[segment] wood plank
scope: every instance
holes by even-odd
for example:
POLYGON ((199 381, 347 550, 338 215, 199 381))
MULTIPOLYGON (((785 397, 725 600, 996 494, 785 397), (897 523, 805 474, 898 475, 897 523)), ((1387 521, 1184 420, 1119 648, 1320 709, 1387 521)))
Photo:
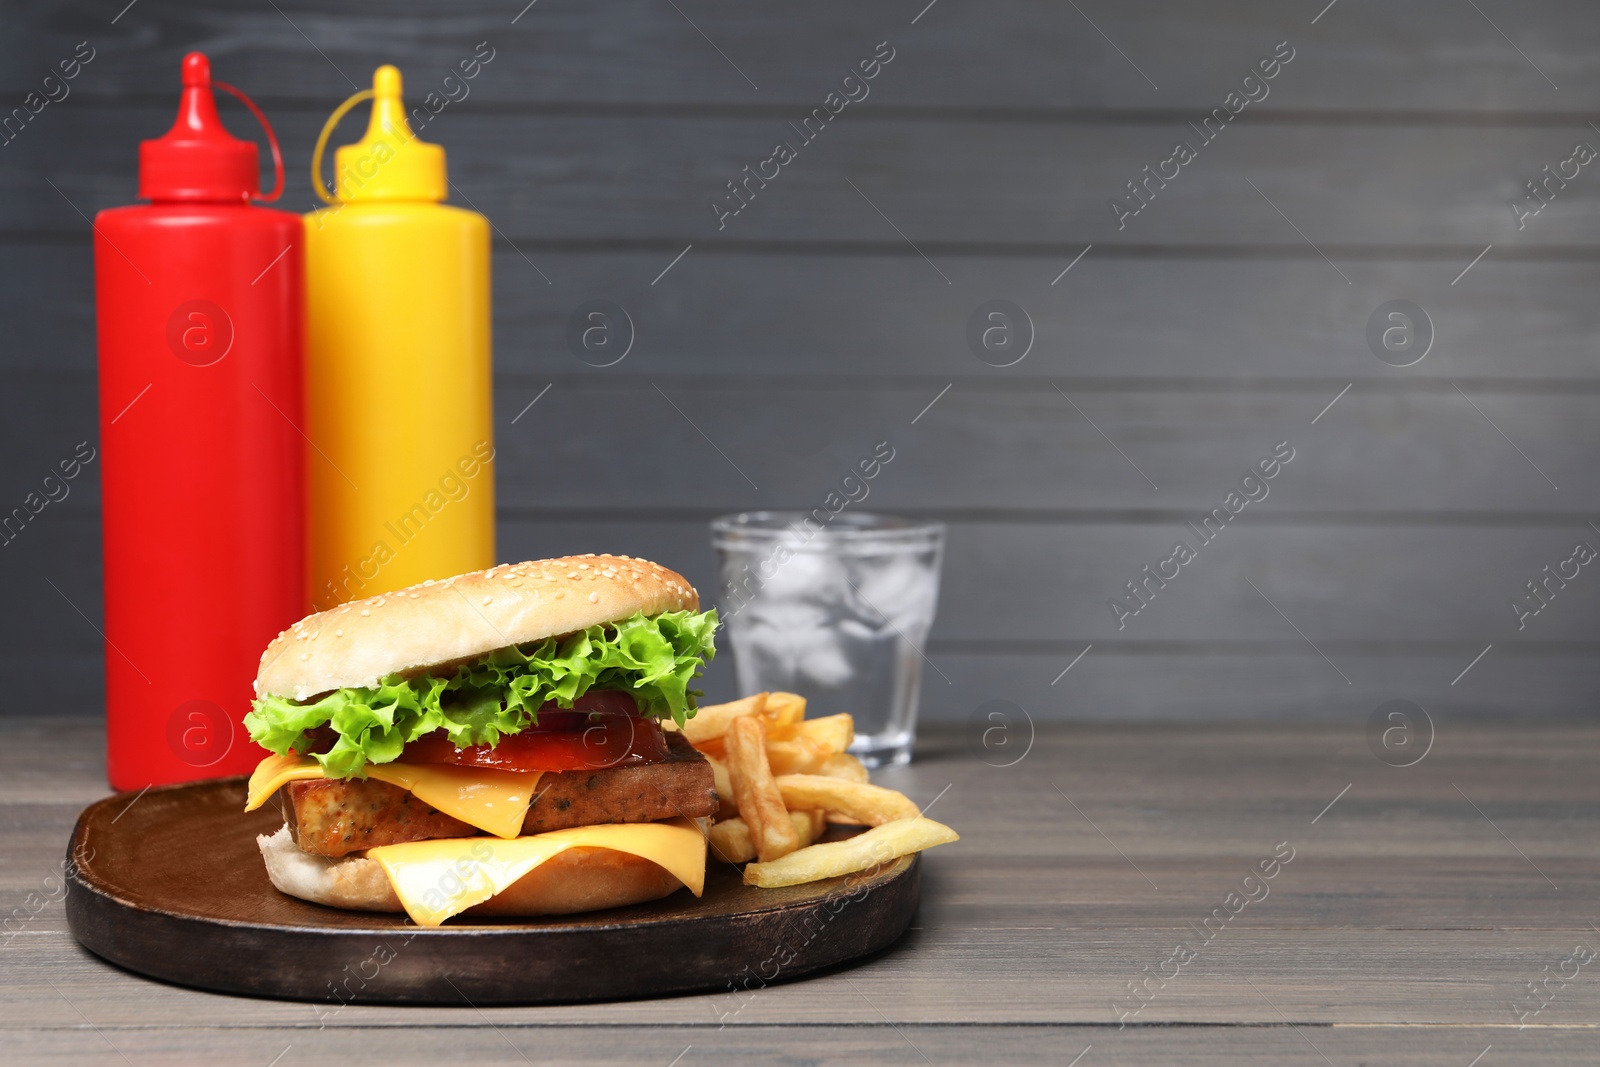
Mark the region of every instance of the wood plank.
MULTIPOLYGON (((1078 639, 1157 643, 1200 639, 1280 650, 1301 640, 1272 606, 1279 607, 1310 640, 1370 651, 1392 642, 1459 642, 1462 649, 1562 641, 1583 648, 1600 637, 1595 609, 1600 588, 1583 570, 1538 614, 1519 619, 1509 605, 1528 583, 1570 556, 1581 527, 1443 529, 1392 524, 1371 527, 1275 525, 1246 514, 1208 546, 1188 532, 1198 558, 1153 594, 1138 615, 1120 616, 1106 605, 1149 565, 1154 569, 1186 532, 1180 522, 1143 524, 957 523, 949 530, 935 639, 942 642, 989 643, 989 651, 1040 641, 1056 646, 1078 639), (1442 557, 1445 563, 1421 568, 1417 561, 1442 557)), ((703 522, 575 520, 553 513, 542 521, 517 522, 502 527, 502 559, 548 558, 572 551, 614 551, 662 560, 681 570, 709 599, 722 595, 703 522)), ((12 544, 17 563, 0 581, 11 603, 32 605, 28 618, 0 623, 0 636, 20 640, 29 628, 58 630, 70 649, 70 635, 92 630, 65 599, 70 597, 89 613, 95 602, 94 525, 62 517, 24 553, 21 538, 12 544), (43 572, 29 565, 65 557, 78 560, 82 570, 43 572), (62 592, 54 593, 39 574, 47 572, 62 592)))
MULTIPOLYGON (((1275 741, 1262 742, 1260 725, 1042 724, 1031 749, 1011 767, 995 766, 997 753, 950 724, 928 730, 912 769, 885 770, 875 777, 925 802, 941 794, 941 818, 973 828, 963 848, 940 854, 945 878, 958 889, 945 909, 962 923, 982 920, 982 879, 1000 863, 1017 878, 1017 900, 987 902, 997 917, 1051 895, 1066 861, 1076 882, 1062 929, 1183 928, 1193 911, 1192 892, 1154 889, 1139 876, 1191 887, 1228 883, 1254 843, 1284 838, 1315 847, 1285 866, 1297 875, 1271 884, 1272 929, 1564 930, 1584 927, 1599 868, 1574 845, 1591 832, 1598 796, 1581 774, 1593 725, 1537 727, 1514 739, 1483 723, 1443 720, 1436 750, 1403 774, 1374 760, 1359 729, 1327 723, 1267 727, 1275 741), (1270 744, 1272 765, 1196 804, 1196 794, 1242 756, 1261 755, 1270 744), (1537 909, 1509 908, 1506 899, 1540 885, 1539 870, 1567 888, 1537 896, 1537 909), (1457 783, 1535 863, 1532 868, 1454 790, 1457 783), (1370 823, 1393 818, 1397 807, 1408 808, 1404 831, 1374 840, 1370 823), (1053 782, 1074 798, 1093 825, 1060 800, 1039 802, 1053 782), (1531 798, 1526 781, 1541 774, 1549 781, 1531 798), (1142 751, 1137 768, 1127 766, 1129 747, 1142 751), (1166 746, 1160 739, 1177 732, 1183 746, 1166 746)), ((48 777, 24 761, 55 745, 80 754, 98 753, 103 731, 92 719, 69 720, 60 734, 41 735, 46 719, 33 716, 0 724, 7 746, 8 786, 0 798, 9 853, 16 862, 0 875, 0 893, 20 898, 53 870, 77 809, 105 793, 97 759, 48 777)), ((47 910, 22 927, 28 937, 64 930, 58 908, 47 910)))
MULTIPOLYGON (((1245 116, 1208 147, 1184 124, 1063 126, 934 120, 892 122, 848 113, 809 146, 778 119, 485 115, 464 109, 439 116, 438 141, 447 147, 456 195, 490 214, 506 237, 521 242, 617 239, 675 250, 692 241, 836 242, 890 250, 915 241, 934 262, 953 251, 1043 244, 1058 255, 1089 242, 1164 247, 1264 247, 1336 263, 1381 248, 1447 247, 1458 271, 1488 243, 1593 256, 1600 233, 1600 194, 1582 172, 1522 229, 1509 204, 1526 196, 1522 183, 1572 155, 1573 142, 1594 134, 1577 121, 1569 129, 1433 126, 1251 124, 1245 116), (1200 153, 1135 216, 1120 223, 1108 204, 1145 167, 1168 157, 1181 138, 1200 153), (743 168, 766 159, 781 140, 800 153, 735 217, 721 220, 711 205, 743 168), (1415 159, 1451 159, 1448 183, 1415 159), (1015 177, 996 187, 997 160, 1015 177)), ((171 107, 86 105, 55 114, 47 127, 6 147, 16 166, 0 174, 0 230, 77 233, 84 214, 133 200, 138 141, 170 126, 171 107)), ((303 175, 322 116, 290 111, 278 121, 291 183, 284 204, 293 208, 316 206, 303 175)), ((1328 287, 1347 282, 1325 261, 1328 287)), ((920 262, 930 286, 944 281, 920 262)))
MULTIPOLYGON (((928 1025, 960 1023, 1115 1024, 1112 1004, 1179 939, 1201 940, 1193 929, 1260 858, 1294 849, 1270 882, 1270 892, 1199 944, 1200 957, 1139 1011, 1130 1030, 1158 1023, 1449 1025, 1516 1024, 1511 998, 1589 933, 1584 912, 1599 880, 1600 802, 1587 768, 1595 726, 1543 729, 1452 723, 1424 762, 1403 770, 1381 765, 1356 727, 1099 725, 1044 731, 1026 758, 1007 768, 984 765, 959 731, 931 731, 929 752, 912 765, 883 775, 963 832, 962 843, 928 856, 923 908, 913 937, 865 967, 794 985, 772 985, 745 1001, 713 997, 485 1012, 497 1027, 673 1025, 928 1025), (997 869, 1006 872, 1006 893, 995 893, 997 869)), ((82 1029, 82 1020, 60 1003, 63 992, 99 1027, 113 1033, 235 1026, 238 1000, 152 984, 108 968, 73 948, 54 911, 43 914, 5 948, 11 965, 0 976, 0 1026, 12 1031, 82 1029)), ((251 1024, 309 1031, 325 1020, 332 1029, 442 1026, 459 1021, 459 1010, 345 1007, 329 1022, 307 1003, 255 1002, 251 1024)), ((13 829, 36 806, 10 789, 0 796, 0 841, 25 864, 54 862, 47 836, 13 829)), ((1521 1035, 1585 1023, 1600 1006, 1600 986, 1573 980, 1521 1035)), ((50 741, 0 721, 0 769, 37 764, 50 741)))
MULTIPOLYGON (((1531 1067, 1574 1063, 1592 1048, 1592 1035, 1584 1029, 1533 1028, 1510 1037, 1500 1028, 1391 1026, 1353 1029, 1275 1025, 1247 1028, 1183 1027, 1007 1027, 954 1023, 896 1027, 872 1022, 848 1026, 678 1026, 534 1029, 496 1021, 500 1033, 472 1023, 444 1024, 386 1032, 333 1025, 321 1033, 243 1025, 214 1031, 195 1028, 118 1029, 99 1034, 85 1028, 11 1031, 15 1051, 41 1066, 104 1060, 114 1048, 136 1063, 268 1062, 276 1055, 314 1049, 320 1058, 354 1062, 381 1055, 383 1063, 436 1063, 450 1060, 513 1067, 529 1062, 609 1065, 666 1064, 674 1055, 726 1057, 727 1062, 758 1062, 783 1054, 817 1063, 921 1064, 983 1061, 1022 1062, 1066 1060, 1087 1049, 1083 1063, 1137 1064, 1158 1062, 1176 1067, 1223 1067, 1317 1061, 1314 1049, 1341 1062, 1381 1062, 1399 1067, 1459 1067, 1489 1046, 1531 1067)), ((63 1023, 74 1016, 62 1005, 63 1023)))
MULTIPOLYGON (((684 245, 649 254, 548 252, 517 242, 554 282, 548 287, 514 249, 496 254, 497 337, 502 370, 601 375, 579 364, 564 338, 567 320, 582 301, 601 297, 625 306, 635 323, 636 351, 603 374, 823 375, 833 379, 915 374, 941 386, 952 379, 999 383, 1053 376, 1069 379, 1109 378, 1161 389, 1170 380, 1296 379, 1397 387, 1420 380, 1593 379, 1600 318, 1577 264, 1516 260, 1520 246, 1498 246, 1455 285, 1450 284, 1483 246, 1458 257, 1385 261, 1369 258, 1341 262, 1353 285, 1344 286, 1321 259, 1148 256, 1118 258, 1118 246, 1098 244, 1064 275, 1084 243, 1015 258, 977 255, 935 258, 953 284, 945 287, 909 247, 869 256, 719 253, 716 243, 700 243, 655 287, 649 284, 684 245), (1367 322, 1378 306, 1398 298, 1414 300, 1428 311, 1438 341, 1429 356, 1403 371, 1379 361, 1367 346, 1367 322), (976 358, 965 339, 968 320, 980 304, 1000 297, 1022 306, 1033 323, 1036 344, 1020 364, 994 368, 976 358)), ((62 318, 81 321, 81 309, 62 318)))
MULTIPOLYGON (((1150 856, 1147 851, 1130 850, 1124 837, 1102 823, 1104 801, 1084 808, 1153 882, 1215 887, 1216 901, 1163 897, 1140 881, 1140 875, 1079 820, 1084 839, 1067 847, 1067 855, 1017 857, 973 844, 982 853, 968 860, 950 860, 941 889, 958 896, 958 905, 921 913, 917 946, 947 956, 987 942, 990 949, 1025 952, 1047 932, 1110 935, 1144 944, 1149 957, 1171 947, 1160 943, 1175 936, 1204 939, 1206 927, 1194 930, 1260 856, 1247 856, 1235 848, 1224 855, 1150 856), (992 900, 992 879, 997 865, 1006 871, 1007 884, 1031 901, 1064 896, 1055 916, 1042 914, 1037 904, 992 900), (1063 862, 1071 863, 1070 889, 1063 891, 1063 862), (934 920, 953 925, 939 933, 928 928, 934 920), (987 893, 988 913, 980 913, 987 893)), ((1568 892, 1564 897, 1552 892, 1537 907, 1508 920, 1503 898, 1530 890, 1524 876, 1537 879, 1520 861, 1484 823, 1484 838, 1470 854, 1453 845, 1448 856, 1407 856, 1403 876, 1396 878, 1396 855, 1360 855, 1360 845, 1304 864, 1306 881, 1274 883, 1269 897, 1287 916, 1268 924, 1271 930, 1362 931, 1519 931, 1552 946, 1575 932, 1581 936, 1591 912, 1584 903, 1600 886, 1600 873, 1554 857, 1553 851, 1535 852, 1540 867, 1568 892)), ((0 941, 21 953, 57 951, 67 928, 60 904, 60 863, 71 821, 64 830, 50 833, 46 842, 19 841, 18 862, 30 869, 9 874, 1 888, 7 913, 19 909, 0 941), (29 918, 26 914, 40 903, 29 894, 50 901, 29 918)), ((1269 857, 1275 828, 1248 820, 1237 832, 1255 831, 1269 857)), ((1214 947, 1232 946, 1232 928, 1214 947)))
MULTIPOLYGON (((1344 390, 1349 382, 1182 386, 1159 390, 1133 383, 1038 378, 1008 383, 770 378, 551 376, 507 368, 498 379, 498 501, 509 521, 593 510, 688 517, 760 507, 812 509, 848 489, 865 508, 928 513, 962 521, 1163 524, 1179 528, 1218 507, 1255 465, 1280 453, 1294 458, 1254 492, 1267 494, 1240 522, 1271 514, 1275 523, 1439 525, 1497 524, 1583 528, 1600 503, 1588 470, 1600 447, 1595 393, 1447 383, 1344 390), (876 455, 891 457, 865 485, 842 483, 876 455), (571 475, 603 468, 610 495, 597 499, 595 478, 571 475)), ((17 373, 8 392, 17 406, 0 430, 0 446, 12 469, 0 481, 0 498, 18 504, 82 444, 98 442, 94 385, 77 375, 17 373)), ((99 465, 95 462, 40 514, 40 522, 70 515, 89 522, 98 510, 99 465)))
MULTIPOLYGON (((1204 550, 1203 565, 1187 571, 1120 632, 1105 602, 1172 538, 1164 525, 954 524, 939 611, 924 677, 923 712, 927 719, 964 721, 986 700, 1003 695, 1044 718, 1355 716, 1361 722, 1382 700, 1403 696, 1434 710, 1473 715, 1587 716, 1600 692, 1593 590, 1580 578, 1519 632, 1507 602, 1574 532, 1560 528, 1310 527, 1271 524, 1265 511, 1204 550), (1050 683, 1090 643, 1095 650, 1056 685, 1050 683), (1443 558, 1445 563, 1418 568, 1416 560, 1443 558)), ((101 639, 89 620, 99 616, 95 525, 61 516, 47 537, 15 542, 13 568, 0 578, 7 602, 29 607, 0 621, 0 661, 16 673, 48 671, 54 695, 88 709, 101 701, 101 639)), ((502 527, 502 558, 541 558, 574 552, 612 550, 664 560, 683 570, 712 601, 716 587, 703 520, 574 519, 555 514, 502 527)), ((714 663, 705 683, 713 699, 735 696, 732 656, 714 663)), ((17 692, 0 705, 0 713, 27 713, 37 697, 17 692)))
POLYGON ((1298 50, 1261 107, 1313 109, 1553 111, 1594 96, 1600 87, 1591 57, 1600 46, 1600 29, 1588 8, 1559 0, 1486 6, 1484 16, 1444 0, 1420 0, 1400 6, 1347 4, 1311 23, 1321 4, 1292 14, 1268 0, 1202 6, 1167 0, 1069 7, 1004 0, 977 8, 865 5, 833 0, 805 6, 701 1, 685 11, 693 23, 661 5, 635 0, 597 10, 583 3, 546 0, 511 24, 517 8, 478 0, 443 10, 422 0, 409 0, 376 12, 332 12, 308 2, 280 4, 285 15, 212 3, 135 9, 109 28, 104 10, 88 3, 54 3, 18 13, 3 54, 4 85, 19 96, 87 34, 103 47, 79 81, 77 92, 149 95, 174 82, 178 61, 190 47, 208 51, 222 76, 261 98, 288 96, 330 108, 352 90, 340 70, 359 83, 378 61, 399 63, 413 86, 433 85, 487 37, 497 46, 496 58, 475 83, 471 100, 742 106, 781 102, 814 106, 880 39, 891 38, 900 54, 876 82, 870 106, 962 108, 1168 108, 1214 106, 1275 43, 1288 38, 1298 50), (695 27, 730 58, 725 62, 695 27))
POLYGON ((969 721, 990 698, 1012 699, 1041 719, 1094 719, 1121 721, 1147 717, 1166 720, 1216 720, 1240 717, 1293 721, 1336 718, 1361 724, 1388 699, 1408 699, 1436 714, 1472 718, 1589 718, 1600 691, 1600 671, 1594 667, 1592 645, 1530 647, 1501 642, 1385 642, 1363 645, 1318 640, 1317 647, 1337 665, 1338 673, 1312 648, 1289 639, 1251 642, 1249 649, 1200 639, 1150 647, 1156 643, 1120 643, 1086 639, 1061 641, 1058 652, 1008 655, 988 649, 934 647, 929 656, 952 681, 944 685, 934 672, 925 672, 922 708, 930 720, 969 721), (1451 684, 1491 644, 1495 645, 1459 684, 1451 684), (1095 648, 1063 678, 1062 673, 1090 643, 1095 648))
MULTIPOLYGON (((1304 388, 1310 418, 1348 382, 1363 390, 1451 389, 1450 381, 1492 383, 1503 390, 1593 390, 1600 320, 1585 271, 1571 262, 1528 262, 1504 257, 1498 246, 1454 286, 1450 284, 1482 246, 1457 259, 1345 262, 1354 285, 1344 287, 1321 260, 1123 258, 1101 244, 1060 277, 1082 246, 1024 257, 963 256, 939 261, 955 285, 945 287, 910 248, 884 255, 728 253, 700 243, 656 287, 649 284, 684 246, 654 252, 545 251, 517 243, 552 281, 548 286, 515 248, 503 247, 494 256, 497 365, 508 388, 523 375, 535 391, 554 377, 604 382, 633 377, 664 382, 684 376, 913 380, 931 396, 952 380, 991 389, 1036 388, 1155 390, 1304 388), (1413 299, 1429 311, 1437 338, 1434 351, 1413 367, 1397 369, 1376 359, 1367 346, 1366 323, 1377 306, 1397 298, 1413 299), (636 336, 635 348, 624 361, 603 370, 584 365, 567 346, 566 323, 582 301, 610 299, 628 310, 636 336), (1036 344, 1022 362, 1002 370, 978 361, 965 340, 967 321, 979 304, 997 297, 1019 304, 1033 321, 1036 344)), ((69 372, 87 389, 95 355, 91 257, 81 221, 73 244, 0 243, 0 264, 15 280, 0 291, 0 310, 13 341, 0 351, 0 372, 69 372)), ((507 420, 517 413, 519 393, 501 399, 507 420)))
POLYGON ((886 440, 894 458, 866 488, 865 507, 1001 519, 1009 512, 1110 512, 1178 525, 1216 507, 1254 464, 1279 452, 1296 457, 1268 484, 1261 510, 1291 509, 1336 524, 1362 512, 1586 513, 1600 504, 1585 474, 1600 445, 1591 394, 1509 394, 1490 389, 1358 393, 1337 384, 1272 391, 1175 390, 1168 394, 1092 386, 1074 395, 1072 380, 1016 383, 997 391, 923 381, 887 384, 807 380, 677 384, 639 378, 561 380, 532 410, 524 408, 550 380, 533 374, 501 388, 502 506, 531 510, 592 507, 590 487, 567 474, 592 458, 593 426, 604 426, 615 465, 616 506, 737 510, 758 506, 814 508, 886 440))
MULTIPOLYGON (((991 948, 1025 952, 1044 932, 1128 935, 1136 929, 1151 955, 1171 946, 1156 946, 1175 935, 1203 939, 1207 928, 1194 930, 1258 858, 1227 844, 1223 852, 1155 855, 1131 846, 1102 820, 1106 798, 1084 808, 1153 882, 1216 887, 1215 902, 1156 893, 1080 819, 1083 839, 1063 845, 1049 832, 1044 838, 1065 855, 999 855, 991 842, 975 841, 971 859, 949 861, 942 889, 957 896, 957 905, 921 913, 922 931, 917 944, 946 955, 988 940, 991 948), (1063 861, 1071 864, 1070 886, 1051 927, 1036 903, 988 900, 988 914, 982 914, 986 883, 999 865, 1018 894, 1032 901, 1063 895, 1063 861), (952 924, 948 930, 932 933, 927 924, 935 919, 952 924)), ((1304 866, 1306 880, 1274 882, 1268 897, 1286 916, 1269 924, 1271 930, 1522 931, 1554 944, 1575 931, 1581 934, 1591 912, 1585 903, 1600 887, 1600 872, 1559 858, 1560 840, 1517 837, 1566 895, 1549 892, 1538 908, 1507 918, 1504 897, 1530 891, 1526 878, 1538 877, 1524 865, 1484 823, 1483 838, 1469 848, 1436 846, 1437 855, 1407 854, 1403 876, 1396 878, 1396 854, 1367 855, 1366 826, 1346 835, 1353 840, 1304 866)), ((60 863, 76 811, 62 809, 51 821, 67 814, 66 827, 12 839, 19 868, 0 883, 7 914, 18 908, 0 942, 24 952, 54 950, 67 927, 60 903, 60 863)), ((1270 857, 1276 826, 1245 818, 1235 833, 1254 833, 1270 857)), ((1341 786, 1336 784, 1310 808, 1321 807, 1341 786)), ((1170 806, 1145 794, 1152 807, 1170 810, 1170 806)), ((1232 944, 1232 927, 1216 948, 1232 944)), ((1368 807, 1395 808, 1392 800, 1368 807)), ((1007 794, 1007 803, 1027 800, 1007 794)), ((962 816, 949 815, 959 829, 962 816)))

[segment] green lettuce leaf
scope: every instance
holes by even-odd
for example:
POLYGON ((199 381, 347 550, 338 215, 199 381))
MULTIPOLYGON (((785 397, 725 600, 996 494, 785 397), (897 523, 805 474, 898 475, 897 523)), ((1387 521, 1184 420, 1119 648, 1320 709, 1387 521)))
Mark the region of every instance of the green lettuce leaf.
POLYGON ((640 613, 619 623, 594 626, 561 639, 552 638, 528 647, 503 649, 456 668, 450 675, 388 676, 373 688, 342 688, 304 704, 274 695, 256 701, 243 722, 252 740, 277 754, 310 747, 309 731, 328 724, 338 736, 331 750, 316 756, 326 774, 341 777, 359 776, 367 763, 386 763, 398 758, 405 743, 441 728, 458 747, 497 743, 502 735, 517 733, 537 722, 537 710, 551 699, 565 709, 591 689, 629 691, 647 718, 671 717, 680 726, 693 714, 698 691, 688 689, 703 663, 713 657, 717 614, 714 610, 701 613, 682 611, 647 617, 640 613))

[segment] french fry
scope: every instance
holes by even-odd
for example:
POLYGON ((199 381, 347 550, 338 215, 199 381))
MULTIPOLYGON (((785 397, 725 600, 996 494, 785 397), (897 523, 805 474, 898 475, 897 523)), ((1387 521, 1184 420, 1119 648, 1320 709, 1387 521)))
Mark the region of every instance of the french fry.
MULTIPOLYGON (((735 817, 713 825, 710 830, 709 845, 714 855, 724 862, 732 864, 746 863, 756 858, 756 850, 750 836, 748 825, 741 818, 735 817)), ((811 812, 790 812, 790 818, 798 835, 801 847, 811 844, 819 834, 811 812)))
POLYGON ((847 753, 840 753, 830 757, 821 764, 814 773, 829 777, 834 777, 862 783, 869 783, 868 769, 858 758, 847 753))
MULTIPOLYGON (((702 706, 681 730, 696 747, 711 746, 719 751, 728 727, 735 718, 756 715, 764 719, 768 725, 769 739, 787 739, 794 736, 793 728, 803 722, 806 705, 805 698, 789 693, 764 693, 723 704, 702 706)), ((666 729, 677 730, 670 722, 663 724, 666 729)))
POLYGON ((795 693, 770 692, 700 709, 681 731, 710 764, 721 805, 708 835, 711 852, 727 863, 746 863, 744 883, 762 887, 794 885, 866 870, 913 852, 959 839, 952 829, 921 816, 915 803, 899 792, 871 785, 865 764, 846 751, 854 739, 854 720, 847 713, 805 720, 806 700, 795 693), (815 844, 831 824, 864 825, 871 828, 847 840, 815 844))
POLYGON ((797 726, 798 735, 812 741, 832 753, 840 753, 845 751, 854 739, 855 734, 852 716, 847 713, 840 714, 804 721, 797 726))
POLYGON ((749 834, 748 825, 740 818, 735 817, 713 824, 708 835, 708 844, 713 856, 726 863, 735 864, 749 862, 755 858, 755 850, 749 834))
POLYGON ((739 718, 754 715, 761 715, 765 710, 769 694, 764 692, 729 703, 699 707, 694 716, 685 722, 682 732, 691 743, 698 746, 705 742, 724 737, 732 722, 739 718))
POLYGON ((766 746, 769 763, 774 775, 812 773, 830 754, 808 739, 796 738, 791 740, 769 741, 766 746))
POLYGON ((775 774, 802 773, 816 773, 825 760, 845 750, 854 738, 853 718, 846 713, 813 720, 807 720, 793 725, 769 728, 767 747, 769 762, 775 774))
MULTIPOLYGON (((834 777, 864 784, 869 783, 869 775, 866 767, 858 758, 847 753, 841 753, 826 760, 815 773, 828 777, 834 777)), ((847 814, 835 813, 823 813, 825 823, 843 825, 858 825, 857 820, 847 814)))
POLYGON ((732 786, 725 760, 706 754, 707 762, 711 765, 713 773, 715 790, 719 797, 729 800, 733 798, 732 786))
POLYGON ((767 723, 766 738, 769 745, 774 742, 790 740, 797 736, 801 723, 778 723, 769 719, 767 723))
POLYGON ((790 774, 777 777, 776 784, 786 806, 799 809, 816 809, 844 815, 854 823, 875 827, 892 821, 917 818, 921 813, 915 803, 899 792, 874 785, 818 775, 790 774))
POLYGON ((811 845, 825 828, 826 823, 820 823, 814 818, 815 812, 790 812, 790 817, 795 827, 799 840, 800 847, 805 847, 811 845))
POLYGON ((711 765, 714 781, 714 787, 720 803, 719 809, 713 818, 720 820, 737 815, 737 808, 733 796, 731 781, 725 761, 706 754, 707 762, 711 765))
POLYGON ((755 716, 740 716, 733 721, 726 735, 730 783, 740 816, 748 826, 757 855, 763 861, 779 858, 799 848, 799 838, 771 772, 765 749, 763 722, 755 716))
POLYGON ((775 726, 785 726, 801 722, 805 718, 806 702, 804 697, 791 693, 775 692, 769 693, 764 713, 775 726))
POLYGON ((943 824, 920 817, 888 822, 843 841, 811 845, 797 850, 777 860, 748 864, 744 870, 744 884, 768 888, 800 884, 862 871, 914 852, 960 839, 955 832, 943 824))

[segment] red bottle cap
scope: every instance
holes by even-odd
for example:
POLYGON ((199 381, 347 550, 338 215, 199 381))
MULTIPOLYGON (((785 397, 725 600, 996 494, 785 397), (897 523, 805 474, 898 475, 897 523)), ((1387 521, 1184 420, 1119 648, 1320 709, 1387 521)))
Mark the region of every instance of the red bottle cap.
POLYGON ((257 144, 232 137, 221 122, 212 93, 209 60, 203 53, 191 52, 182 60, 182 93, 177 118, 172 128, 161 138, 140 142, 140 196, 152 200, 196 200, 246 203, 259 192, 259 165, 257 144))

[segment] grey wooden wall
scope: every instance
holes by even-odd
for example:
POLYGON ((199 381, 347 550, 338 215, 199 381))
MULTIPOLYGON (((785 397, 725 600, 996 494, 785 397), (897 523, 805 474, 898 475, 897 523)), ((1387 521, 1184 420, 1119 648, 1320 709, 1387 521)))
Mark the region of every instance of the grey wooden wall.
MULTIPOLYGON (((1520 629, 1509 602, 1582 541, 1600 548, 1594 466, 1600 441, 1600 168, 1584 167, 1518 228, 1525 183, 1600 136, 1600 8, 1573 0, 1190 2, 729 3, 722 0, 500 3, 277 4, 101 0, 8 5, 0 38, 0 101, 8 111, 84 39, 97 51, 70 88, 0 149, 0 504, 9 509, 95 429, 90 241, 84 214, 133 199, 137 143, 170 124, 180 55, 196 47, 268 109, 289 152, 291 208, 311 206, 305 163, 322 117, 383 61, 400 64, 415 102, 487 40, 495 57, 422 134, 446 146, 457 196, 493 219, 502 557, 608 550, 655 557, 711 588, 708 517, 754 506, 814 507, 880 439, 896 447, 866 506, 945 519, 951 525, 944 589, 925 682, 924 714, 962 719, 988 698, 1011 698, 1037 717, 1352 715, 1399 696, 1446 715, 1592 716, 1600 689, 1599 573, 1587 566, 1520 629), (1250 466, 1286 440, 1296 457, 1211 545, 1121 630, 1106 603, 1224 498, 1250 466), (711 201, 758 162, 885 40, 895 58, 721 231, 711 201), (632 352, 615 367, 589 367, 567 348, 566 319, 590 298, 622 304, 637 328, 632 352), (1395 298, 1423 306, 1436 337, 1422 362, 1397 369, 1368 350, 1368 316, 1395 298), (968 349, 968 316, 994 298, 1025 308, 1036 338, 1020 364, 994 368, 968 349), (1211 144, 1191 130, 1283 42, 1295 55, 1211 144), (1186 139, 1196 157, 1120 229, 1109 202, 1186 139)), ((93 467, 0 554, 0 661, 13 678, 0 707, 93 712, 99 690, 97 474, 93 467)), ((732 672, 719 662, 709 688, 727 694, 732 672)), ((228 103, 226 117, 242 136, 249 117, 228 103)))

